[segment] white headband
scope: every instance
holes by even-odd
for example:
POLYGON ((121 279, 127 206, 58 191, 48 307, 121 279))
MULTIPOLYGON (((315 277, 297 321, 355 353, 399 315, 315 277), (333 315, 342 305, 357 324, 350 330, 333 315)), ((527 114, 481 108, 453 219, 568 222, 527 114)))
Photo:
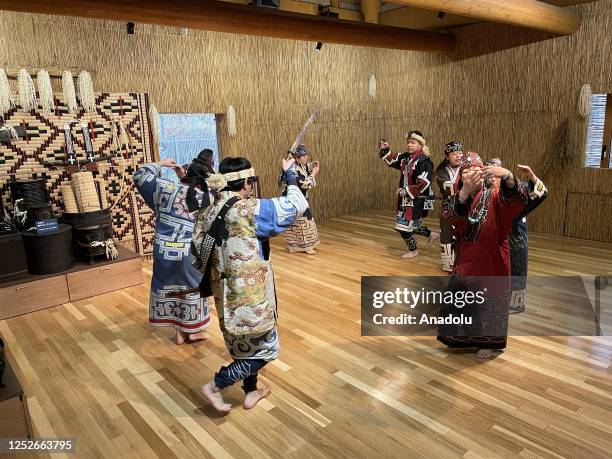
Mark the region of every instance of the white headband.
POLYGON ((235 172, 226 173, 222 174, 225 179, 227 182, 246 178, 255 176, 255 172, 253 168, 248 169, 235 172))
POLYGON ((211 174, 207 177, 206 181, 210 189, 214 190, 219 191, 223 189, 227 186, 227 182, 232 181, 243 179, 255 176, 255 172, 253 168, 249 168, 249 169, 233 172, 221 174, 211 174))
POLYGON ((407 134, 407 139, 412 139, 416 140, 422 144, 423 145, 425 145, 426 144, 425 139, 421 136, 417 135, 419 134, 412 133, 409 137, 407 134))

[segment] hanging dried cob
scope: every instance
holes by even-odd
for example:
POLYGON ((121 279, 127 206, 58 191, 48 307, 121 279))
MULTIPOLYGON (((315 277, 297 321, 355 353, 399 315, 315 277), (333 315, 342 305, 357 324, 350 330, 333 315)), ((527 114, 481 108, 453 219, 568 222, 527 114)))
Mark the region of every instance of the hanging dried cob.
POLYGON ((236 116, 234 107, 230 104, 227 109, 226 115, 227 119, 227 123, 228 135, 233 138, 236 134, 236 116))
POLYGON ((96 112, 96 104, 93 83, 91 76, 88 71, 81 71, 78 76, 77 81, 79 93, 79 97, 81 105, 85 110, 87 112, 92 113, 96 112))
POLYGON ((26 69, 21 69, 18 74, 18 79, 19 103, 21 107, 24 111, 30 111, 36 107, 36 91, 33 80, 30 75, 26 69))
POLYGON ((16 105, 11 93, 10 85, 4 69, 0 69, 0 115, 3 115, 16 105))
POLYGON ((64 71, 62 74, 62 89, 64 97, 65 103, 70 113, 77 113, 78 107, 74 82, 72 74, 70 71, 64 71))
POLYGON ((37 80, 38 92, 41 108, 42 113, 47 116, 51 115, 54 111, 54 105, 53 94, 50 77, 47 71, 42 68, 37 74, 37 80))

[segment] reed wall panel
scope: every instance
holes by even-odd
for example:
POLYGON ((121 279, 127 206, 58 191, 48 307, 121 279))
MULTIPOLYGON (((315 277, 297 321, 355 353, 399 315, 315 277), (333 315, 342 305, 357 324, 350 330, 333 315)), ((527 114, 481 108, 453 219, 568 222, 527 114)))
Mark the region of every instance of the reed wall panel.
MULTIPOLYGON (((556 135, 564 121, 572 125, 570 143, 576 154, 567 165, 545 175, 551 198, 530 218, 532 231, 562 236, 566 224, 568 193, 610 195, 612 175, 609 170, 586 170, 581 168, 586 122, 577 116, 578 97, 582 84, 590 83, 594 92, 612 92, 612 68, 608 62, 612 52, 612 0, 570 7, 583 15, 582 27, 574 36, 557 37, 498 24, 479 24, 455 30, 460 45, 453 56, 325 44, 321 52, 314 52, 314 43, 189 30, 187 37, 180 36, 178 29, 136 24, 136 35, 126 35, 125 24, 109 21, 0 12, 0 57, 4 64, 34 67, 85 68, 93 73, 95 90, 148 92, 160 113, 211 112, 223 113, 231 103, 237 111, 237 135, 230 139, 223 116, 220 127, 223 155, 248 155, 261 178, 263 195, 275 195, 280 160, 314 107, 322 107, 321 115, 303 140, 322 165, 319 184, 310 196, 314 212, 318 220, 370 209, 393 209, 397 172, 384 166, 376 153, 377 140, 385 134, 395 148, 403 148, 405 131, 417 128, 426 134, 436 164, 442 159, 442 145, 458 137, 468 149, 479 151, 483 157, 499 156, 509 167, 524 162, 538 169, 548 155, 555 155, 556 135), (370 74, 377 75, 377 97, 368 96, 370 74)), ((593 212, 586 215, 595 228, 584 232, 585 239, 609 240, 610 214, 593 212)))

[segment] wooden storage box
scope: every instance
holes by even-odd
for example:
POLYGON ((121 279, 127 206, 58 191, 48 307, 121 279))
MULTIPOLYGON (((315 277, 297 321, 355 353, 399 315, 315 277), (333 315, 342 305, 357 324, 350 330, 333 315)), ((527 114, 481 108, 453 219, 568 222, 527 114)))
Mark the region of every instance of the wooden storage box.
POLYGON ((135 285, 142 283, 141 259, 137 258, 94 267, 67 274, 67 280, 70 300, 74 301, 135 285))
POLYGON ((10 286, 0 288, 0 319, 16 316, 42 309, 52 306, 70 302, 69 293, 65 275, 55 276, 27 282, 27 278, 21 283, 14 283, 10 286))
POLYGON ((46 308, 102 294, 142 283, 141 259, 139 255, 123 247, 118 246, 119 255, 116 260, 106 260, 98 262, 92 265, 84 262, 79 262, 71 269, 52 275, 28 275, 26 278, 9 282, 0 283, 0 320, 46 308))

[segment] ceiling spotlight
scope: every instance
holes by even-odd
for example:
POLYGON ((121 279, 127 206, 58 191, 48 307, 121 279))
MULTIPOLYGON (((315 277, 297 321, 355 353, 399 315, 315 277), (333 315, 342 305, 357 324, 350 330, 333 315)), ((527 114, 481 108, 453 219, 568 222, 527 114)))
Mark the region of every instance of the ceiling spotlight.
POLYGON ((131 22, 128 22, 127 25, 127 32, 129 35, 133 35, 135 32, 135 23, 131 22))
POLYGON ((438 12, 437 16, 439 19, 443 19, 445 17, 446 13, 442 11, 438 12))
POLYGON ((316 51, 320 51, 322 49, 323 43, 321 42, 317 42, 315 48, 316 51))

